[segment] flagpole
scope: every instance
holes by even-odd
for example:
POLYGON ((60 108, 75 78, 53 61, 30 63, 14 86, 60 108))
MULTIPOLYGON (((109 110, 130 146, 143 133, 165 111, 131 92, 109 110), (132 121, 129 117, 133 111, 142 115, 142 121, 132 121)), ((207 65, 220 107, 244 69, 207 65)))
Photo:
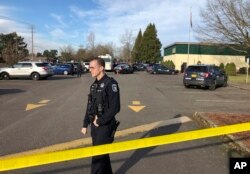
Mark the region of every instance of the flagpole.
POLYGON ((190 35, 192 24, 192 13, 191 8, 193 7, 190 7, 190 21, 189 30, 189 34, 188 47, 188 54, 187 63, 187 67, 189 64, 189 60, 190 46, 190 35))
POLYGON ((189 28, 189 34, 188 47, 188 54, 187 63, 187 67, 189 64, 189 56, 190 42, 190 26, 189 28))

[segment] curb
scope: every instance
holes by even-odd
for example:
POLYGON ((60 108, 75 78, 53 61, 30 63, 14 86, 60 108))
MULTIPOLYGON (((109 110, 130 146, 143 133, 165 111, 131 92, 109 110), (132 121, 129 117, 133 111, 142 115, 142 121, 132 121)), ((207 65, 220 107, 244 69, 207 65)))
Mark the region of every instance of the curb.
MULTIPOLYGON (((224 135, 223 138, 224 141, 227 140, 231 141, 227 144, 232 150, 239 152, 242 156, 250 156, 250 148, 248 147, 243 143, 239 140, 237 140, 235 136, 230 134, 228 135, 224 135)), ((207 127, 218 127, 220 126, 216 124, 210 120, 208 119, 210 118, 206 117, 206 113, 204 112, 195 112, 193 116, 193 119, 201 126, 206 128, 207 127)))
POLYGON ((240 89, 250 91, 250 89, 248 88, 241 87, 235 84, 229 84, 229 86, 240 89))

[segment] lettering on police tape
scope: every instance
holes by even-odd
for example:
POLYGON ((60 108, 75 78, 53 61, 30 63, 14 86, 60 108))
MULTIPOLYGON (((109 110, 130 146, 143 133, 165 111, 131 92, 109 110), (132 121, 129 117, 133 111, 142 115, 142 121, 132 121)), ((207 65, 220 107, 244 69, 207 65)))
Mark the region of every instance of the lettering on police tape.
POLYGON ((250 158, 230 158, 230 174, 249 174, 250 172, 250 158))

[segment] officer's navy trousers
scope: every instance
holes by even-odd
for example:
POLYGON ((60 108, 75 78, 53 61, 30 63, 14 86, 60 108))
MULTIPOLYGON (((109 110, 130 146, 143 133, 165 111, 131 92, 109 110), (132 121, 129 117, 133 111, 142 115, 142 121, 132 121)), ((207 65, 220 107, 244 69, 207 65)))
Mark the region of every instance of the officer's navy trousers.
MULTIPOLYGON (((101 155, 92 157, 91 172, 91 174, 113 174, 110 159, 109 154, 105 154, 107 155, 101 155)), ((93 146, 97 145, 108 144, 106 143, 111 143, 112 141, 110 137, 111 133, 110 124, 97 127, 92 124, 91 125, 91 133, 93 146)))

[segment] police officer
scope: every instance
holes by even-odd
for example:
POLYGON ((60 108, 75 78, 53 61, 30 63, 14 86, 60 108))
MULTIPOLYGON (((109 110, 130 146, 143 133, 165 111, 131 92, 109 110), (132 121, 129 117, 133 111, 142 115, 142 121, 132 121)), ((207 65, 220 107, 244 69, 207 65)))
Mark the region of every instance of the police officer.
MULTIPOLYGON (((91 132, 92 142, 93 146, 98 145, 105 144, 113 142, 114 134, 115 127, 117 122, 115 116, 120 110, 120 97, 118 83, 114 79, 107 76, 104 71, 105 63, 103 59, 99 58, 93 58, 90 62, 89 70, 90 70, 92 77, 96 78, 95 82, 91 85, 90 90, 89 99, 87 109, 83 123, 83 127, 81 131, 84 135, 87 133, 87 129, 88 125, 91 125, 91 132)), ((91 174, 113 174, 112 170, 109 154, 105 154, 107 155, 103 155, 92 157, 91 174)))

